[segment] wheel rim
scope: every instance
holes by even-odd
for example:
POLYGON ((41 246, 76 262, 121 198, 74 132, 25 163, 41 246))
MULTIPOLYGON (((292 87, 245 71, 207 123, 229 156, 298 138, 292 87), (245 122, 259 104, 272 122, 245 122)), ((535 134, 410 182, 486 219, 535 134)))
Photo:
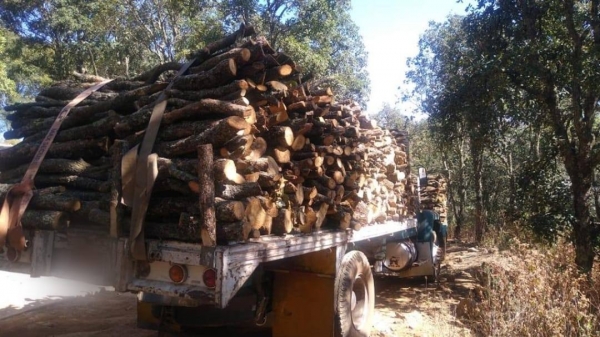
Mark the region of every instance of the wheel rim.
POLYGON ((366 283, 362 280, 362 275, 358 275, 355 279, 352 289, 351 308, 352 318, 352 322, 356 330, 360 330, 365 320, 368 310, 368 293, 366 283))

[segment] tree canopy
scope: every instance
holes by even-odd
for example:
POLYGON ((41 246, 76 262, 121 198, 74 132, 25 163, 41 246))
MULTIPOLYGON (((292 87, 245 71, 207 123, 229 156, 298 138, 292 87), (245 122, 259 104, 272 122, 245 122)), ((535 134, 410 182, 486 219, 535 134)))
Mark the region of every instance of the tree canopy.
POLYGON ((554 238, 561 229, 572 229, 571 236, 577 251, 577 264, 585 271, 591 270, 600 231, 597 224, 591 220, 592 200, 592 183, 600 158, 600 148, 596 141, 600 131, 598 121, 600 90, 600 73, 597 66, 600 49, 600 14, 597 1, 554 1, 482 0, 462 17, 452 16, 442 23, 433 23, 421 38, 419 55, 409 61, 411 69, 407 75, 415 85, 414 96, 420 100, 422 109, 427 113, 451 172, 463 171, 464 158, 450 160, 464 144, 468 145, 471 180, 469 184, 475 209, 476 239, 481 240, 486 227, 503 219, 524 219, 544 237, 554 238), (507 188, 496 188, 503 183, 507 188))
MULTIPOLYGON (((7 63, 17 63, 36 71, 18 78, 6 77, 16 82, 17 91, 22 93, 22 81, 29 81, 28 89, 45 83, 46 79, 63 80, 76 70, 106 77, 133 76, 159 63, 182 60, 187 55, 207 43, 234 31, 242 21, 254 25, 259 33, 265 35, 275 49, 285 51, 303 66, 303 73, 309 75, 321 84, 332 86, 337 94, 364 103, 368 100, 369 82, 366 67, 367 54, 357 27, 349 16, 350 2, 339 0, 286 1, 282 0, 126 0, 85 1, 77 0, 5 0, 0 5, 0 25, 3 39, 14 38, 17 45, 30 51, 25 58, 16 53, 10 54, 7 63)), ((2 93, 10 93, 3 86, 2 93)))

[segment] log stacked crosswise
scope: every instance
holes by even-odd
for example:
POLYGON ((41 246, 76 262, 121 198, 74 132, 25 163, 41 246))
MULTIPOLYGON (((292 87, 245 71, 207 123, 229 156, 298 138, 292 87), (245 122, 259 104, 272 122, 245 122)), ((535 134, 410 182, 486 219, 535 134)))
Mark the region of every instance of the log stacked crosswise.
MULTIPOLYGON (((253 38, 253 29, 246 28, 210 45, 194 54, 196 61, 188 72, 176 78, 172 74, 183 66, 175 62, 161 65, 133 79, 116 79, 75 107, 65 120, 35 179, 35 194, 23 220, 23 227, 31 229, 64 229, 69 226, 106 228, 121 235, 128 231, 131 210, 121 203, 121 160, 124 154, 142 140, 153 109, 160 95, 166 95, 166 108, 153 150, 158 156, 158 174, 148 209, 144 228, 146 237, 200 242, 205 216, 203 209, 210 209, 217 221, 216 242, 221 244, 244 241, 264 235, 279 235, 315 232, 325 228, 358 230, 362 227, 411 216, 408 206, 409 202, 407 140, 405 132, 384 130, 365 115, 357 103, 347 100, 337 100, 330 88, 314 88, 300 81, 299 68, 288 55, 273 50, 264 38, 253 38), (213 159, 199 156, 198 147, 211 144, 213 159), (198 165, 211 165, 213 174, 199 173, 198 165), (212 190, 206 186, 208 177, 213 180, 212 190), (206 192, 214 193, 214 198, 206 199, 206 192)), ((6 139, 24 138, 18 145, 0 151, 0 198, 11 185, 20 181, 38 146, 62 107, 82 91, 99 80, 93 76, 75 74, 75 80, 58 83, 41 91, 34 102, 6 106, 13 128, 4 134, 6 139)))
POLYGON ((440 217, 440 221, 445 223, 447 220, 447 180, 440 174, 427 174, 427 186, 422 187, 420 192, 421 196, 421 208, 426 209, 433 210, 438 213, 440 217))

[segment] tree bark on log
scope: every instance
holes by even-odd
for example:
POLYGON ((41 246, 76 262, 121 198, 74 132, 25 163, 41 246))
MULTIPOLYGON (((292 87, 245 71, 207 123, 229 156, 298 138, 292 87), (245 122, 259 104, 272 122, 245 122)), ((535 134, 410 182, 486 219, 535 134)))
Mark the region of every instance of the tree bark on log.
POLYGON ((67 196, 51 194, 44 195, 37 195, 32 198, 29 207, 40 210, 49 210, 67 212, 75 212, 81 208, 81 204, 80 200, 71 196, 67 196))
POLYGON ((224 85, 219 87, 214 88, 200 89, 196 89, 192 91, 183 91, 175 89, 170 89, 164 92, 169 96, 167 97, 178 98, 190 101, 197 101, 208 98, 219 99, 232 93, 248 89, 248 83, 244 80, 236 80, 224 85))
POLYGON ((215 202, 216 219, 220 222, 234 222, 241 221, 244 217, 245 212, 245 208, 244 204, 240 201, 228 201, 230 200, 217 199, 215 202))
MULTIPOLYGON (((121 120, 121 116, 117 115, 114 111, 109 111, 109 116, 86 125, 75 127, 61 131, 57 134, 54 140, 56 142, 63 142, 77 140, 89 139, 111 135, 113 132, 114 126, 121 120)), ((27 138, 37 138, 41 140, 46 136, 40 137, 41 135, 37 137, 33 136, 27 138)), ((31 141, 35 139, 27 139, 31 141)))
POLYGON ((189 55, 188 59, 196 58, 198 64, 201 64, 210 58, 211 54, 212 54, 220 50, 225 49, 236 42, 239 38, 251 36, 257 34, 253 26, 247 26, 244 24, 242 24, 239 29, 235 32, 221 39, 211 43, 207 45, 203 48, 189 55))
POLYGON ((213 157, 213 147, 209 144, 205 144, 197 147, 198 159, 198 182, 202 193, 199 194, 199 201, 201 236, 202 246, 215 246, 217 238, 216 233, 215 195, 215 189, 213 157))
MULTIPOLYGON (((99 167, 93 166, 81 159, 76 160, 62 159, 45 159, 41 164, 38 173, 50 173, 70 175, 80 175, 84 176, 85 172, 93 171, 99 167)), ((23 177, 30 164, 22 165, 13 169, 7 170, 0 172, 0 181, 6 181, 15 179, 19 179, 23 177)))
POLYGON ((67 213, 58 211, 38 210, 26 210, 21 220, 22 225, 24 229, 47 230, 62 230, 66 229, 69 225, 69 217, 67 213))
POLYGON ((37 174, 34 180, 34 184, 40 186, 53 186, 62 185, 73 188, 77 189, 90 190, 105 193, 109 192, 110 188, 110 184, 107 182, 73 175, 69 176, 55 175, 41 175, 37 174))
MULTIPOLYGON (((82 140, 72 141, 61 143, 52 143, 45 158, 57 158, 77 159, 82 158, 84 159, 97 158, 107 153, 109 146, 109 138, 100 138, 102 139, 82 140)), ((40 144, 38 143, 19 143, 12 147, 0 150, 0 171, 12 168, 31 161, 40 144)))
POLYGON ((258 159, 254 161, 249 161, 241 160, 235 161, 236 169, 242 174, 246 174, 256 172, 266 172, 270 174, 274 175, 279 173, 280 168, 276 161, 271 157, 267 156, 258 159))
POLYGON ((234 185, 224 184, 217 187, 217 191, 216 195, 221 198, 229 200, 240 200, 249 197, 262 195, 262 191, 259 184, 255 182, 253 183, 247 182, 239 185, 234 185))
POLYGON ((246 64, 249 60, 251 56, 250 50, 246 48, 235 48, 228 51, 213 57, 207 60, 199 65, 195 67, 190 68, 190 73, 194 74, 202 72, 209 70, 214 67, 219 63, 226 59, 230 58, 234 60, 238 67, 246 64))
POLYGON ((175 157, 186 154, 193 153, 198 145, 207 144, 211 144, 216 148, 220 147, 237 135, 244 135, 249 133, 249 124, 243 118, 232 116, 218 122, 216 125, 200 134, 191 136, 180 140, 167 142, 158 143, 155 148, 157 153, 163 157, 175 157))
POLYGON ((217 243, 220 245, 226 245, 237 242, 244 242, 248 236, 244 234, 244 222, 232 222, 230 223, 220 223, 217 227, 217 243))
POLYGON ((215 99, 203 99, 179 109, 166 113, 163 118, 163 123, 170 124, 176 121, 192 118, 197 118, 200 116, 210 116, 212 115, 221 117, 226 116, 230 116, 247 117, 251 115, 253 110, 252 106, 243 106, 215 99))
POLYGON ((236 62, 232 59, 225 59, 209 70, 199 73, 190 75, 182 76, 174 80, 173 85, 173 89, 186 90, 194 90, 218 87, 226 84, 235 78, 237 71, 236 62))
MULTIPOLYGON (((28 120, 26 125, 22 127, 7 131, 3 134, 5 139, 14 139, 30 137, 35 140, 42 139, 53 124, 56 119, 55 117, 50 117, 48 118, 39 118, 28 120)), ((100 120, 109 116, 108 108, 97 111, 92 111, 87 114, 70 114, 63 121, 61 125, 61 130, 65 130, 82 125, 88 124, 100 120)), ((90 107, 80 107, 80 109, 89 109, 96 106, 90 107)), ((71 112, 76 109, 74 107, 71 112)))
POLYGON ((159 65, 133 78, 132 80, 137 81, 143 81, 147 84, 151 84, 157 81, 161 74, 167 71, 179 71, 184 64, 177 62, 168 62, 159 65))
POLYGON ((291 147, 294 141, 294 136, 293 132, 291 128, 286 126, 272 126, 262 137, 266 139, 268 143, 272 146, 278 145, 286 148, 291 147))
POLYGON ((159 131, 157 138, 160 141, 170 141, 182 139, 193 135, 201 133, 207 129, 215 126, 219 122, 218 118, 214 120, 188 121, 168 125, 164 125, 159 131))

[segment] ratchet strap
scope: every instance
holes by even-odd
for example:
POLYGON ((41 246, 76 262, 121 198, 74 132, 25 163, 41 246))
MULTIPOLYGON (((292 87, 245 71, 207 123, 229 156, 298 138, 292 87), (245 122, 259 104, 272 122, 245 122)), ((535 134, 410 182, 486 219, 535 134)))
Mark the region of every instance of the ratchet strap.
POLYGON ((26 246, 26 242, 21 224, 22 217, 33 195, 34 181, 36 174, 63 122, 69 114, 70 110, 94 92, 101 88, 112 80, 104 80, 85 90, 81 93, 60 111, 48 132, 38 148, 21 182, 13 186, 6 194, 0 213, 0 251, 5 244, 18 251, 23 251, 26 246))
POLYGON ((152 153, 153 146, 167 105, 167 96, 165 93, 170 89, 177 78, 186 72, 196 60, 195 58, 184 65, 157 99, 144 135, 142 142, 131 149, 123 157, 121 163, 122 195, 122 204, 132 207, 129 238, 131 255, 136 260, 147 260, 143 226, 151 195, 154 183, 158 173, 157 163, 158 155, 152 153))

